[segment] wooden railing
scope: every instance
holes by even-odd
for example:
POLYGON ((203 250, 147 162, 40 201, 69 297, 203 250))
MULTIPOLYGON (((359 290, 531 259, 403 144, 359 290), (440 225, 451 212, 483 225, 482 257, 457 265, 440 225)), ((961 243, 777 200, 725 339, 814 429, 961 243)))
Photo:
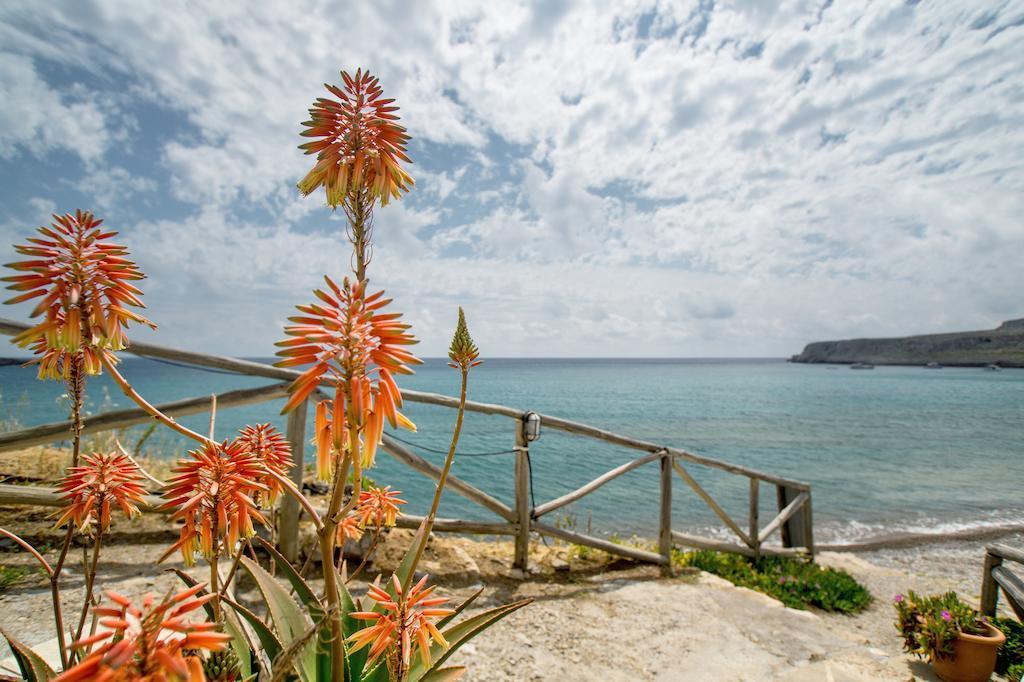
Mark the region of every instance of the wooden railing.
POLYGON ((1000 587, 1006 596, 1009 605, 1020 620, 1024 622, 1024 580, 1019 574, 1012 572, 1004 563, 1008 561, 1024 565, 1024 551, 1001 544, 994 544, 987 547, 983 570, 982 589, 980 603, 982 614, 991 617, 995 617, 1000 587))
MULTIPOLYGON (((673 545, 739 553, 752 557, 768 554, 814 553, 811 489, 808 484, 648 441, 644 441, 550 415, 537 414, 544 429, 550 429, 646 453, 555 499, 531 507, 529 444, 525 418, 534 413, 506 406, 466 401, 467 412, 504 416, 512 419, 515 454, 515 504, 514 508, 455 476, 448 475, 447 488, 498 516, 502 521, 490 523, 441 518, 435 526, 436 531, 514 536, 515 542, 514 566, 527 569, 530 533, 537 533, 641 561, 669 567, 673 545), (579 500, 622 475, 658 461, 659 480, 658 552, 623 545, 541 521, 542 517, 579 500), (673 471, 692 490, 739 540, 730 542, 686 534, 672 530, 673 471), (744 530, 696 480, 689 469, 692 464, 748 478, 749 484, 749 512, 744 530), (759 503, 761 483, 775 486, 778 513, 764 527, 759 524, 759 503), (780 545, 765 544, 777 531, 780 535, 780 545)), ((136 355, 279 380, 268 386, 224 392, 215 396, 218 409, 282 398, 288 385, 300 372, 250 361, 191 352, 134 342, 129 351, 136 355)), ((0 452, 26 448, 67 438, 71 422, 58 422, 0 434, 0 452)), ((152 417, 142 409, 124 409, 88 417, 82 433, 86 434, 122 428, 151 421, 152 417)), ((301 486, 308 402, 289 413, 286 431, 296 462, 291 479, 301 486)), ((288 496, 282 504, 278 536, 283 554, 292 559, 298 554, 299 506, 288 496)), ((400 442, 385 434, 381 448, 397 460, 436 481, 441 469, 408 449, 400 442)), ((28 491, 22 486, 0 485, 0 504, 58 504, 56 493, 46 488, 28 491)), ((199 397, 159 404, 158 409, 173 418, 211 410, 214 397, 199 397)), ((458 399, 433 393, 401 390, 405 400, 457 409, 458 399)), ((14 335, 26 329, 28 325, 0 318, 0 334, 14 335)), ((418 519, 407 515, 401 525, 416 526, 418 519)), ((314 397, 325 397, 318 390, 314 397)))

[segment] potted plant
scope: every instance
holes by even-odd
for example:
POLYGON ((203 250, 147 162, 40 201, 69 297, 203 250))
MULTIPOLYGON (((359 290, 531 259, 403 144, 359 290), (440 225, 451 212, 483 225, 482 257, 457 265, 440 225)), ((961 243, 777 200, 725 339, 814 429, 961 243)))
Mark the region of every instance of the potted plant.
POLYGON ((906 651, 929 659, 936 674, 946 682, 983 682, 989 679, 995 669, 997 652, 1006 640, 1005 635, 974 609, 964 602, 952 591, 936 596, 920 596, 911 591, 904 595, 897 595, 893 601, 897 614, 896 626, 903 638, 903 646, 906 651))

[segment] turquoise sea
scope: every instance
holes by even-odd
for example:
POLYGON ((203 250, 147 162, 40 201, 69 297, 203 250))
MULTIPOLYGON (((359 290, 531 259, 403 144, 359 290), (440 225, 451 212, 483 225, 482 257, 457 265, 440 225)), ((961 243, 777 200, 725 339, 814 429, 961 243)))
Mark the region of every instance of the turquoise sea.
MULTIPOLYGON (((988 371, 964 368, 879 367, 873 371, 793 364, 773 359, 704 360, 698 359, 492 359, 473 371, 469 393, 472 400, 502 404, 559 416, 808 482, 812 484, 817 542, 845 542, 904 532, 944 533, 1024 523, 1024 370, 988 371)), ((559 522, 606 535, 652 535, 657 526, 658 468, 652 464, 633 471, 567 509, 559 522)), ((537 504, 565 493, 641 453, 546 429, 531 448, 535 500, 537 504)), ((513 485, 512 455, 476 456, 509 450, 513 444, 512 422, 506 417, 469 414, 453 473, 511 504, 513 485)), ((123 373, 153 403, 264 384, 270 381, 130 358, 123 361, 123 373)), ((61 384, 36 382, 34 369, 0 366, 1 416, 27 426, 65 419, 61 384)), ((407 402, 406 413, 418 424, 419 432, 395 434, 425 448, 445 450, 454 420, 453 410, 407 402)), ((433 488, 429 480, 381 453, 372 477, 404 492, 411 512, 423 512, 433 488)), ((693 465, 690 472, 744 525, 746 517, 747 480, 693 465)), ((721 525, 690 490, 676 478, 673 521, 678 530, 713 532, 721 525)), ((458 388, 458 373, 434 358, 401 383, 406 388, 454 395, 458 388)), ((226 438, 245 423, 270 420, 283 428, 279 402, 220 411, 217 437, 226 438)), ((89 382, 90 410, 128 407, 128 402, 105 377, 89 382)), ((442 505, 443 516, 491 520, 491 514, 449 491, 442 505)), ((187 444, 165 431, 150 438, 145 447, 171 457, 187 444)), ((771 519, 775 491, 763 488, 761 518, 771 519)), ((197 430, 206 430, 207 417, 199 415, 183 420, 197 430)), ((416 447, 424 457, 439 463, 443 455, 416 447)), ((134 443, 142 427, 136 427, 124 442, 134 443)))

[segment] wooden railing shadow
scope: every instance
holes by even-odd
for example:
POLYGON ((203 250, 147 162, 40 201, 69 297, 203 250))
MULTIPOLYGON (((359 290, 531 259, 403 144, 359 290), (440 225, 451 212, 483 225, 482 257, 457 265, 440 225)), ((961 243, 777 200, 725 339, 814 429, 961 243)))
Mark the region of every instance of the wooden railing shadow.
MULTIPOLYGON (((527 569, 530 533, 536 533, 636 560, 658 564, 669 569, 673 545, 733 552, 756 558, 764 554, 815 554, 810 484, 655 443, 641 440, 565 419, 506 406, 467 401, 466 411, 510 418, 515 451, 514 508, 455 476, 448 475, 447 488, 499 517, 499 521, 489 523, 456 519, 439 519, 433 530, 441 532, 511 535, 515 538, 514 567, 527 569), (649 551, 562 528, 541 520, 547 515, 581 499, 628 472, 658 462, 658 552, 649 551), (538 419, 542 427, 646 453, 555 499, 531 506, 529 436, 538 419), (717 516, 738 541, 733 543, 672 530, 673 472, 717 516), (748 478, 749 493, 747 522, 743 528, 693 476, 693 465, 748 478), (774 485, 777 513, 766 525, 759 524, 761 484, 774 485), (780 534, 780 545, 765 544, 776 532, 780 534)), ((224 392, 214 397, 219 409, 283 398, 289 382, 299 376, 300 372, 250 361, 185 351, 142 343, 132 343, 131 354, 277 380, 268 386, 224 392)), ((65 421, 0 434, 0 452, 40 445, 66 438, 71 424, 65 421)), ((289 413, 286 432, 296 462, 291 479, 302 485, 308 400, 289 413)), ((123 409, 88 417, 82 434, 118 429, 151 421, 152 417, 141 409, 123 409)), ((291 560, 297 556, 300 509, 291 497, 283 499, 277 535, 282 553, 291 560)), ((0 504, 59 504, 54 490, 0 484, 0 504)), ((385 433, 382 449, 400 462, 436 481, 441 470, 385 433)), ((214 398, 206 396, 168 402, 157 407, 169 417, 178 417, 210 411, 214 398)), ((402 390, 403 400, 457 409, 458 399, 433 393, 402 390)), ((28 328, 25 324, 0 318, 0 334, 15 335, 28 328)), ((401 525, 414 527, 420 519, 406 515, 401 525)), ((318 399, 324 395, 317 391, 313 398, 318 399)))

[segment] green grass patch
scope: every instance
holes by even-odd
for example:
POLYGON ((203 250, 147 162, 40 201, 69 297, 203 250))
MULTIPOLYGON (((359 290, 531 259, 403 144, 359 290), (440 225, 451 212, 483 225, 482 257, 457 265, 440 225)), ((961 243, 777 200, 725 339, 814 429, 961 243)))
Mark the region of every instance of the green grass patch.
POLYGON ((1020 682, 1024 674, 1024 624, 1009 618, 998 617, 992 620, 992 624, 1004 633, 1006 641, 997 654, 996 672, 1005 676, 1011 682, 1020 682))
POLYGON ((688 552, 677 552, 673 562, 680 566, 691 566, 722 577, 736 585, 756 590, 779 600, 788 607, 802 609, 814 607, 827 611, 851 614, 864 610, 872 601, 870 592, 845 571, 822 567, 814 563, 793 558, 768 556, 755 560, 734 554, 700 550, 688 552))

